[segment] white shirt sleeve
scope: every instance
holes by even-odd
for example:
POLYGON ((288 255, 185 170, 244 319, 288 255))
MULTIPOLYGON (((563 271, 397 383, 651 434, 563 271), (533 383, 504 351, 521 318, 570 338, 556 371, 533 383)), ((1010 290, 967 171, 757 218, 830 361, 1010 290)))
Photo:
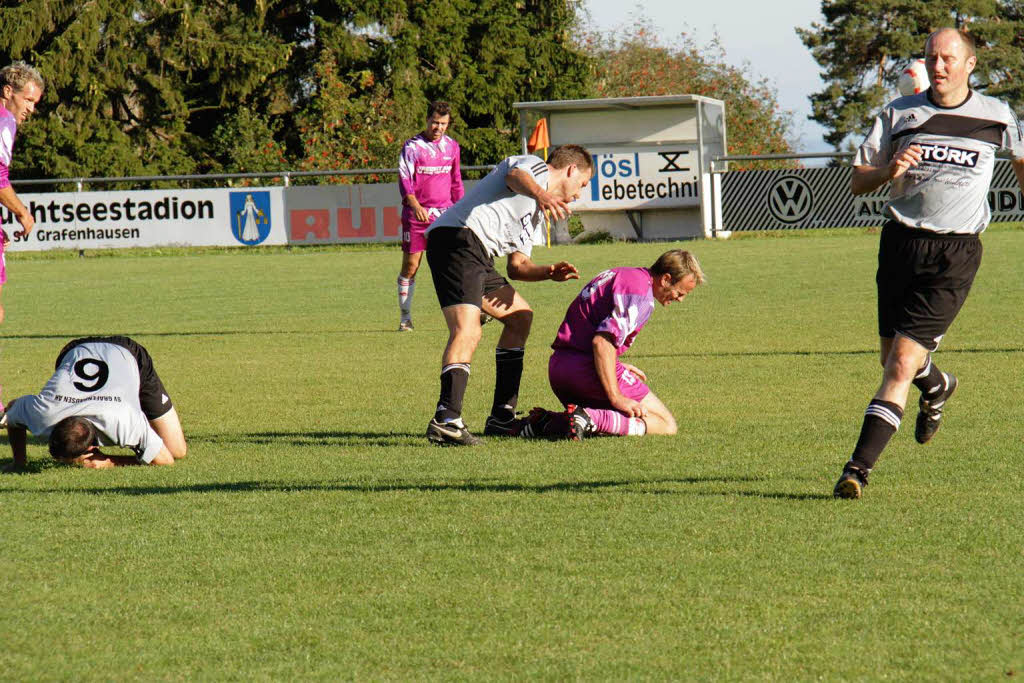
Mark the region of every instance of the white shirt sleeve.
POLYGON ((888 107, 876 117, 870 133, 858 149, 851 165, 856 166, 866 166, 879 167, 888 164, 891 158, 891 132, 889 123, 890 117, 888 107))

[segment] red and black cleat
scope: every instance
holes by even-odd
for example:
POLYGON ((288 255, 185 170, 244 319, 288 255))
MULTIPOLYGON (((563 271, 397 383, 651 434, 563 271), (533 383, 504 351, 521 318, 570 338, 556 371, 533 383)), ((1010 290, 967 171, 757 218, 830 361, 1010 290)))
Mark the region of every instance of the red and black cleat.
POLYGON ((519 435, 525 438, 544 438, 550 440, 568 440, 579 441, 583 439, 588 432, 588 427, 591 423, 590 419, 582 409, 578 409, 575 405, 570 404, 565 411, 557 412, 548 410, 538 407, 533 408, 525 420, 519 435))

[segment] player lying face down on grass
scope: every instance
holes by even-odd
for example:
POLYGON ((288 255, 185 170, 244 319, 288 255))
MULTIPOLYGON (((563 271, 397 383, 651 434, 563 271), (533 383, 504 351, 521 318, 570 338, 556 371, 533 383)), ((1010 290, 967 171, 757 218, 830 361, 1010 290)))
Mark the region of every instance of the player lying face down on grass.
POLYGON ((50 455, 60 462, 98 469, 137 464, 172 465, 176 459, 185 457, 187 448, 179 418, 145 348, 127 336, 76 338, 58 353, 55 372, 39 394, 19 397, 8 404, 0 419, 7 429, 14 460, 6 471, 18 470, 26 466, 26 438, 28 430, 37 437, 48 439, 50 455), (106 455, 99 448, 109 446, 128 448, 135 456, 106 455))
POLYGON ((592 433, 613 435, 676 434, 677 426, 672 414, 646 384, 646 376, 642 370, 620 360, 649 319, 657 302, 664 306, 683 300, 705 278, 696 257, 688 251, 675 249, 663 253, 651 267, 621 267, 605 270, 587 284, 569 306, 552 345, 554 350, 549 362, 549 382, 556 396, 565 405, 586 434, 592 433))
POLYGON ((450 334, 442 358, 440 398, 427 430, 428 439, 436 445, 476 445, 482 441, 468 431, 462 419, 462 405, 469 378, 471 360, 481 336, 481 311, 501 322, 504 327, 496 348, 496 380, 492 409, 484 427, 486 435, 506 435, 519 424, 515 416, 523 364, 524 348, 533 318, 529 304, 494 268, 495 257, 507 256, 507 276, 513 280, 531 281, 552 280, 560 282, 578 278, 576 266, 564 261, 548 265, 535 264, 530 258, 534 237, 544 225, 545 214, 556 220, 570 215, 569 203, 578 198, 592 176, 593 163, 590 153, 578 145, 564 145, 554 150, 547 162, 531 154, 506 158, 453 206, 432 223, 427 232, 427 256, 435 289, 450 334))

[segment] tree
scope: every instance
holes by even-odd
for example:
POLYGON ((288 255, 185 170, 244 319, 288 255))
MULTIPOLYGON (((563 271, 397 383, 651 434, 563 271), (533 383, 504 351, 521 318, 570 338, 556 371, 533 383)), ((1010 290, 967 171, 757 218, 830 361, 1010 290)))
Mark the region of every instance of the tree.
POLYGON ((87 1, 27 0, 2 3, 0 10, 0 43, 4 60, 25 59, 38 67, 48 81, 40 114, 19 140, 19 171, 30 176, 71 176, 193 173, 216 165, 207 148, 213 129, 236 104, 247 99, 288 57, 290 47, 262 30, 267 3, 195 3, 184 0, 87 1))
POLYGON ((978 41, 978 63, 973 78, 974 86, 993 95, 1007 98, 1015 107, 1024 104, 1024 52, 1024 10, 1020 1, 964 0, 955 3, 930 0, 822 0, 822 13, 826 22, 796 31, 824 70, 825 89, 811 96, 813 112, 811 118, 830 130, 825 139, 839 149, 849 135, 866 133, 875 114, 894 94, 896 80, 908 63, 923 56, 925 39, 935 29, 952 26, 969 30, 978 41))
POLYGON ((355 11, 336 17, 317 15, 313 34, 303 48, 308 58, 307 93, 297 105, 298 153, 304 166, 343 168, 396 166, 399 144, 422 129, 427 104, 433 100, 450 101, 456 114, 452 131, 463 147, 463 165, 492 163, 517 150, 518 116, 512 106, 515 101, 581 97, 589 61, 572 38, 577 3, 572 0, 367 0, 355 11))
POLYGON ((748 67, 738 68, 727 65, 725 51, 716 40, 701 48, 687 34, 682 34, 676 43, 665 44, 648 20, 640 19, 632 27, 606 35, 592 31, 585 37, 585 45, 594 58, 590 84, 590 96, 601 98, 651 95, 692 94, 722 99, 726 104, 728 154, 763 154, 792 152, 792 147, 787 140, 791 127, 791 115, 780 108, 774 87, 766 79, 755 80, 748 67))
POLYGON ((465 149, 464 164, 491 163, 516 149, 518 126, 513 101, 581 97, 589 61, 572 40, 579 0, 127 0, 0 0, 0 59, 24 59, 35 64, 49 81, 36 120, 21 133, 17 176, 153 175, 227 171, 255 171, 396 166, 400 142, 421 129, 427 103, 440 98, 452 102, 457 115, 454 131, 465 149))

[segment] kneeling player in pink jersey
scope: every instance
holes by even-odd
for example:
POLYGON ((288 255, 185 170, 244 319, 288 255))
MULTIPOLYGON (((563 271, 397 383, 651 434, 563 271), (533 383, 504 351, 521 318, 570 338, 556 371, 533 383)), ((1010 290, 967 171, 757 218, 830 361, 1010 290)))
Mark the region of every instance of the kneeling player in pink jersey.
POLYGON ((682 299, 699 284, 704 283, 704 276, 696 257, 688 251, 677 249, 663 253, 650 268, 620 267, 604 271, 587 284, 569 307, 552 346, 554 350, 549 362, 549 381, 555 394, 577 419, 585 422, 588 433, 618 435, 675 434, 677 429, 675 419, 659 398, 647 387, 645 374, 634 366, 619 360, 649 319, 656 302, 665 306, 682 299))

